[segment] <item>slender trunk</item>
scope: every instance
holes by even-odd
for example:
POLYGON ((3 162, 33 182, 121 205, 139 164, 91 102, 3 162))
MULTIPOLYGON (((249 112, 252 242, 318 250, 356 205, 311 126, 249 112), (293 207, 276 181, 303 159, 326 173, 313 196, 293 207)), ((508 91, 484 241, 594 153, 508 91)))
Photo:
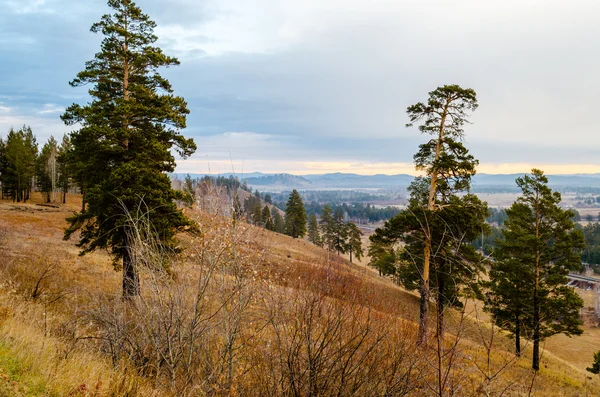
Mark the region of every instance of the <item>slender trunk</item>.
POLYGON ((445 368, 443 360, 444 359, 443 336, 443 318, 444 314, 443 291, 443 283, 438 272, 437 279, 438 283, 437 288, 437 296, 436 309, 437 307, 436 324, 437 360, 437 368, 438 396, 444 396, 444 372, 445 368))
POLYGON ((82 200, 82 205, 81 212, 83 213, 85 210, 85 191, 82 186, 81 188, 82 200))
POLYGON ((437 278, 438 282, 437 291, 437 334, 440 339, 443 339, 444 328, 443 324, 444 320, 444 304, 445 306, 444 299, 444 284, 443 280, 438 273, 437 278))
MULTIPOLYGON (((540 345, 540 326, 539 289, 540 275, 541 255, 538 247, 535 253, 535 278, 533 302, 533 312, 534 332, 533 337, 534 341, 533 350, 532 368, 536 371, 539 370, 540 360, 539 343, 540 345)), ((539 204, 539 200, 536 195, 535 208, 535 212, 536 218, 535 222, 536 244, 539 240, 540 217, 539 204)))
MULTIPOLYGON (((420 303, 420 315, 419 330, 417 344, 422 346, 427 336, 427 323, 428 305, 430 294, 430 261, 432 240, 430 230, 426 230, 425 233, 424 260, 422 276, 422 281, 420 303)), ((438 172, 434 166, 430 176, 431 177, 427 211, 430 213, 435 209, 435 201, 437 186, 438 172)), ((441 118, 438 138, 436 146, 436 156, 433 164, 437 162, 440 156, 443 142, 445 123, 448 111, 449 101, 448 101, 441 118)))
POLYGON ((123 259, 123 277, 122 281, 123 297, 124 300, 128 300, 134 297, 139 296, 140 292, 140 284, 138 272, 135 264, 131 257, 131 254, 128 239, 125 240, 127 245, 124 250, 123 259))
POLYGON ((518 315, 517 313, 515 320, 515 353, 517 357, 521 357, 521 343, 520 336, 521 338, 520 332, 521 334, 520 324, 520 320, 518 315))
POLYGON ((352 250, 350 250, 350 261, 352 264, 352 250))
POLYGON ((534 289, 533 310, 534 331, 533 338, 533 359, 532 368, 537 371, 540 367, 540 331, 539 298, 539 293, 538 289, 539 279, 539 267, 536 266, 535 283, 534 289))

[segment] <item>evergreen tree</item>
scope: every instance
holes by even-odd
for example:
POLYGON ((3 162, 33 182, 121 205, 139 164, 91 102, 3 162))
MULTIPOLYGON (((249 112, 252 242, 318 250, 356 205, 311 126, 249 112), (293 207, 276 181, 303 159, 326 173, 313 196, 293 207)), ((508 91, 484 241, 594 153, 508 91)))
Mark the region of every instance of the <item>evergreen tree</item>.
MULTIPOLYGON (((468 112, 475 110, 478 106, 475 91, 471 89, 464 89, 457 85, 447 85, 438 88, 430 93, 426 103, 420 102, 407 108, 407 112, 410 121, 406 126, 411 126, 416 123, 422 121, 419 129, 422 133, 434 136, 428 142, 420 145, 419 150, 414 157, 417 171, 425 171, 428 178, 429 186, 427 197, 424 208, 420 210, 430 219, 436 210, 440 209, 440 201, 444 201, 445 197, 455 191, 468 190, 471 176, 475 174, 475 168, 478 163, 461 142, 464 135, 463 127, 467 120, 468 112)), ((424 234, 422 277, 420 291, 421 296, 420 305, 420 319, 418 344, 422 344, 426 338, 427 328, 427 314, 430 291, 430 264, 432 248, 432 240, 433 230, 424 234)), ((430 224, 426 221, 424 225, 430 224)))
POLYGON ((586 370, 594 374, 599 374, 600 372, 600 351, 599 351, 594 354, 594 362, 592 363, 592 367, 590 367, 586 368, 586 370))
POLYGON ((194 183, 192 179, 188 173, 184 181, 184 201, 188 207, 192 207, 196 201, 196 192, 194 187, 194 183))
POLYGON ((280 213, 279 211, 276 211, 273 217, 273 221, 275 230, 278 233, 284 234, 285 232, 285 222, 283 217, 280 213))
POLYGON ((285 234, 286 234, 294 238, 304 237, 306 233, 306 212, 301 197, 295 188, 291 193, 287 202, 285 214, 285 234))
POLYGON ((37 160, 37 168, 36 172, 37 176, 37 184, 38 190, 42 192, 47 203, 56 202, 56 198, 55 195, 58 184, 58 171, 59 173, 58 159, 59 153, 57 141, 51 136, 46 144, 42 148, 37 160))
POLYGON ((265 193, 264 201, 269 204, 272 204, 272 199, 271 195, 267 193, 266 195, 265 193))
POLYGON ((262 215, 262 210, 261 206, 260 201, 257 201, 254 205, 252 211, 251 218, 254 225, 260 226, 264 226, 264 223, 262 215))
POLYGON ((427 201, 430 181, 426 178, 417 178, 409 188, 411 194, 407 208, 385 223, 384 227, 376 229, 375 234, 370 237, 371 245, 369 251, 371 255, 371 264, 375 265, 383 272, 389 272, 395 275, 400 283, 408 290, 420 290, 422 283, 422 272, 424 260, 423 249, 428 233, 434 250, 430 258, 432 280, 432 290, 437 309, 436 317, 437 335, 442 336, 444 329, 444 310, 448 306, 462 307, 461 298, 467 296, 481 297, 477 274, 484 272, 484 260, 470 242, 482 233, 487 233, 490 227, 484 222, 488 214, 487 204, 480 201, 478 197, 472 194, 459 195, 455 194, 448 195, 438 210, 430 214, 423 210, 427 201), (429 228, 422 227, 427 222, 429 228))
POLYGON ((316 216, 315 214, 311 214, 309 217, 308 228, 308 240, 312 243, 316 245, 321 247, 323 244, 319 230, 319 227, 316 216))
POLYGON ((273 231, 275 230, 275 226, 273 222, 273 220, 271 216, 271 212, 268 206, 266 205, 265 205, 262 211, 262 218, 264 225, 264 227, 268 230, 273 231))
POLYGON ((63 138, 62 142, 58 150, 58 165, 59 169, 58 186, 62 194, 62 203, 65 204, 66 202, 66 196, 69 190, 71 182, 71 174, 70 170, 68 157, 68 153, 71 152, 72 147, 69 136, 65 134, 63 138))
POLYGON ((334 245, 333 246, 334 250, 338 252, 338 257, 342 253, 346 253, 348 248, 348 229, 344 220, 344 215, 342 209, 338 207, 335 212, 333 218, 334 245))
POLYGON ((531 173, 517 179, 517 184, 522 191, 522 195, 506 212, 508 217, 495 253, 491 273, 491 295, 489 307, 496 323, 512 331, 516 338, 516 351, 520 352, 520 334, 524 331, 530 332, 533 339, 533 351, 532 368, 539 371, 540 359, 540 341, 555 334, 578 335, 582 333, 579 311, 583 306, 583 301, 572 287, 566 286, 568 273, 581 267, 580 253, 584 246, 584 238, 581 230, 576 230, 572 211, 560 208, 561 195, 547 187, 548 180, 541 170, 533 169, 531 173))
POLYGON ((6 156, 6 144, 2 138, 0 138, 0 188, 1 194, 0 198, 5 200, 6 196, 6 188, 4 179, 5 179, 8 166, 6 156))
POLYGON ((243 213, 242 208, 242 206, 240 202, 239 197, 237 193, 237 188, 233 200, 233 220, 237 220, 241 219, 243 213))
POLYGON ((328 250, 331 251, 335 250, 336 236, 337 236, 336 229, 336 225, 334 220, 332 208, 328 205, 325 205, 322 210, 320 222, 321 232, 321 240, 328 250))
POLYGON ((175 96, 169 82, 159 74, 158 68, 179 65, 178 59, 166 55, 154 45, 157 39, 153 32, 156 25, 132 0, 109 0, 108 4, 114 13, 102 16, 101 21, 92 25, 91 32, 104 34, 100 50, 70 84, 75 87, 90 86, 91 101, 84 105, 72 104, 62 118, 67 125, 81 125, 80 129, 72 133, 72 147, 71 163, 76 170, 74 176, 84 192, 84 209, 69 219, 70 225, 64 234, 67 239, 77 230, 81 231, 78 245, 84 254, 99 248, 108 248, 116 261, 122 259, 123 275, 123 297, 128 298, 139 294, 138 270, 129 250, 131 243, 128 219, 123 208, 133 211, 143 199, 145 216, 152 224, 161 245, 174 249, 177 243, 174 238, 176 232, 190 227, 191 223, 177 207, 174 201, 183 199, 183 192, 173 190, 167 173, 175 170, 175 160, 172 149, 185 159, 197 149, 192 139, 186 139, 179 133, 186 125, 187 105, 183 98, 175 96))
POLYGON ((30 127, 24 126, 19 130, 10 129, 6 139, 4 152, 6 168, 3 177, 2 183, 7 196, 12 198, 16 202, 25 202, 29 199, 33 180, 36 173, 36 165, 38 150, 36 139, 30 127))
POLYGON ((348 232, 348 251, 350 254, 350 262, 352 262, 353 253, 356 259, 360 261, 363 255, 363 253, 361 237, 363 234, 356 224, 351 222, 347 224, 348 232))

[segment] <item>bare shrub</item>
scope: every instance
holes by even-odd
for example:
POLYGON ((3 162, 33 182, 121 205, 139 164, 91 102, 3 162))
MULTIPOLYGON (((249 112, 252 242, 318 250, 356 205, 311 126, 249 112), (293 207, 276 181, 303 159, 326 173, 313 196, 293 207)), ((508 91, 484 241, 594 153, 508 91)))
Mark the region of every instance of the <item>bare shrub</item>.
POLYGON ((414 329, 386 323, 379 315, 362 306, 349 304, 333 299, 327 298, 324 294, 305 290, 267 296, 265 304, 266 315, 269 319, 269 325, 261 346, 256 346, 253 371, 254 393, 260 395, 316 396, 321 395, 345 396, 406 395, 416 388, 420 378, 418 366, 419 357, 414 346, 414 329))
POLYGON ((156 385, 180 395, 208 394, 231 390, 238 358, 238 352, 244 345, 243 332, 246 315, 252 296, 248 266, 260 260, 260 256, 238 249, 247 231, 231 219, 206 215, 197 219, 200 235, 192 240, 185 257, 164 250, 156 244, 151 225, 141 217, 132 220, 131 256, 141 274, 141 295, 132 301, 123 301, 116 297, 102 298, 85 314, 94 326, 90 335, 84 338, 97 340, 101 350, 110 355, 115 366, 124 358, 132 362, 141 374, 154 379, 156 385), (187 260, 187 266, 169 266, 169 263, 187 260))

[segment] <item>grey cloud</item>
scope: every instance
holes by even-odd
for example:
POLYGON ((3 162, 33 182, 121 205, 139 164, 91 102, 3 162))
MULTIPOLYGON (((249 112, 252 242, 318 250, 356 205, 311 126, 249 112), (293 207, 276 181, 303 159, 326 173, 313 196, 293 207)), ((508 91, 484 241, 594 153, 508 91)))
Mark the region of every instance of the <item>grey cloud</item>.
MULTIPOLYGON (((202 33, 202 26, 217 18, 218 2, 138 0, 138 4, 162 26, 178 26, 193 32, 186 38, 196 44, 192 51, 181 54, 182 66, 164 71, 178 93, 187 99, 191 110, 187 134, 194 136, 202 153, 228 157, 228 141, 213 138, 230 131, 246 131, 269 136, 268 141, 252 146, 245 156, 278 156, 282 158, 410 162, 418 144, 426 139, 415 129, 405 129, 405 107, 426 97, 426 93, 441 84, 456 83, 477 89, 481 107, 472 117, 474 124, 467 127, 467 144, 482 162, 598 163, 593 148, 600 144, 595 110, 600 90, 600 56, 594 49, 600 35, 600 26, 596 22, 600 4, 583 0, 568 2, 447 2, 441 1, 389 2, 389 13, 351 16, 338 24, 304 32, 296 42, 262 53, 230 53, 210 57, 201 48, 216 38, 202 33)), ((39 113, 47 103, 62 107, 85 98, 85 90, 73 90, 67 84, 99 48, 99 37, 89 33, 89 26, 107 10, 103 0, 86 1, 58 0, 49 4, 66 12, 57 14, 0 15, 0 57, 9 61, 0 63, 0 93, 14 97, 8 104, 23 116, 56 123, 56 115, 39 113)), ((172 38, 161 41, 168 50, 176 45, 172 38)))

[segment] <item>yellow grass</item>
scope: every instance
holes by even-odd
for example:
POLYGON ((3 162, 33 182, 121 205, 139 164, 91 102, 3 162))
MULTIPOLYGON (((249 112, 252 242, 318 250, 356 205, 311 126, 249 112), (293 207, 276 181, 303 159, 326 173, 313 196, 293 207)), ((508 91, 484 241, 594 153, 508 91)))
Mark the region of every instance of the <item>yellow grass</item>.
MULTIPOLYGON (((14 204, 10 202, 0 202, 0 230, 7 233, 4 246, 0 246, 0 271, 9 276, 0 287, 0 395, 78 395, 124 395, 126 389, 133 395, 169 395, 165 388, 153 388, 151 382, 134 374, 127 362, 116 368, 92 343, 80 342, 73 344, 73 332, 85 335, 86 325, 77 323, 77 310, 95 299, 114 296, 120 289, 120 274, 114 271, 109 257, 103 251, 80 257, 73 241, 62 241, 66 217, 78 209, 81 203, 80 198, 69 196, 69 204, 55 208, 34 205, 42 199, 34 195, 32 204, 14 204), (53 265, 50 276, 41 284, 45 296, 65 295, 51 304, 49 299, 31 299, 31 291, 41 273, 49 264, 53 265)), ((365 261, 355 265, 304 240, 294 239, 251 226, 242 244, 242 249, 254 253, 260 260, 248 265, 256 278, 267 283, 270 289, 284 296, 290 291, 307 290, 326 292, 328 299, 355 304, 373 311, 378 321, 386 322, 404 320, 414 328, 418 317, 418 299, 414 293, 405 291, 365 266, 365 261)), ((535 383, 536 396, 571 396, 600 394, 600 382, 594 377, 589 379, 584 367, 591 364, 593 353, 600 349, 600 330, 588 327, 582 337, 567 338, 562 336, 550 338, 545 345, 542 366, 535 383)), ((464 386, 460 395, 481 395, 481 373, 474 369, 473 362, 486 361, 481 339, 490 334, 490 325, 485 318, 479 322, 469 317, 464 330, 464 338, 460 345, 463 352, 457 369, 463 376, 464 386)), ((500 383, 513 386, 509 395, 526 395, 531 379, 529 348, 525 348, 524 356, 502 373, 500 383)), ((500 333, 491 356, 492 365, 499 368, 506 359, 511 359, 512 342, 500 333)), ((175 265, 175 272, 191 274, 193 257, 175 265)), ((197 242, 187 236, 180 237, 191 253, 197 242)), ((447 339, 452 341, 456 329, 451 323, 447 339)), ((474 317, 474 311, 468 310, 469 316, 474 317)))

